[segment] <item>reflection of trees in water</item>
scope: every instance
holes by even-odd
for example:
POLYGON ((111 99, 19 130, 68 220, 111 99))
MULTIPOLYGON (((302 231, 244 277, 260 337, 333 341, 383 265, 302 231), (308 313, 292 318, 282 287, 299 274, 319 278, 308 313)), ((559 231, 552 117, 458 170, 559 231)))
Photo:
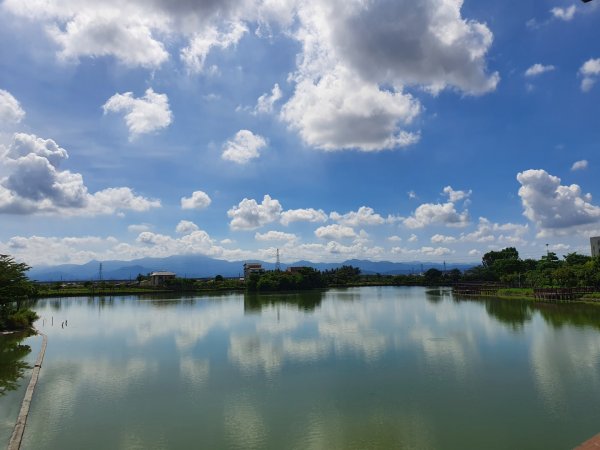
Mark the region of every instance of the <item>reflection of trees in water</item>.
POLYGON ((581 304, 537 304, 536 308, 547 323, 556 328, 560 328, 566 325, 581 327, 589 326, 600 330, 600 306, 581 304))
POLYGON ((530 302, 514 299, 507 300, 494 298, 480 298, 460 297, 454 296, 454 301, 458 303, 465 302, 483 303, 488 314, 502 324, 510 325, 513 330, 521 329, 525 323, 531 321, 533 306, 530 302))
POLYGON ((28 333, 15 333, 1 336, 0 337, 0 396, 5 395, 9 391, 17 389, 19 385, 18 381, 24 375, 24 371, 32 367, 23 360, 31 351, 30 345, 21 345, 21 342, 31 334, 28 333))
POLYGON ((522 328, 525 323, 531 321, 532 317, 532 313, 530 305, 527 302, 519 300, 507 300, 489 299, 485 301, 486 311, 493 317, 502 323, 510 325, 514 330, 522 328))
POLYGON ((427 302, 435 304, 439 303, 446 298, 450 298, 452 292, 447 289, 430 289, 425 292, 427 302))
POLYGON ((473 298, 453 296, 454 300, 458 303, 463 302, 470 302, 483 303, 488 314, 504 324, 511 325, 513 329, 520 329, 527 322, 531 321, 534 312, 539 312, 541 316, 547 323, 555 328, 566 326, 584 327, 588 326, 600 330, 600 306, 577 303, 565 304, 567 303, 557 304, 526 301, 514 299, 473 298))
POLYGON ((289 305, 296 305, 299 310, 312 311, 321 304, 324 295, 324 291, 302 291, 304 292, 292 293, 260 294, 248 293, 244 294, 244 309, 246 313, 256 312, 260 312, 264 307, 273 306, 280 304, 289 305))

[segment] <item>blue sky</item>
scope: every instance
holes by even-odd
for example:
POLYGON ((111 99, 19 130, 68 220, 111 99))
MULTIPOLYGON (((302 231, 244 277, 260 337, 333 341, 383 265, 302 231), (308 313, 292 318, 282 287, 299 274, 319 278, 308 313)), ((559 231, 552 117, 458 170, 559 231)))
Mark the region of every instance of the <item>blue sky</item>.
POLYGON ((230 260, 274 260, 276 247, 284 260, 340 261, 356 257, 373 260, 475 262, 487 251, 515 245, 524 257, 539 257, 549 247, 560 255, 575 251, 589 255, 589 236, 600 235, 598 163, 600 78, 599 11, 597 0, 587 4, 566 0, 513 2, 441 0, 339 0, 116 1, 66 0, 3 0, 0 9, 0 250, 34 265, 194 253, 230 260))

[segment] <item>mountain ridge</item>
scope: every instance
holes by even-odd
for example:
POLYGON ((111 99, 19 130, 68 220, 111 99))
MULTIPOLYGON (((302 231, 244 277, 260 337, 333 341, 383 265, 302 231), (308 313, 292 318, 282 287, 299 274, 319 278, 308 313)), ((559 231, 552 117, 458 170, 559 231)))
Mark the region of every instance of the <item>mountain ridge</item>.
MULTIPOLYGON (((146 274, 153 271, 165 270, 174 272, 181 278, 207 278, 219 275, 226 277, 242 276, 244 261, 228 261, 216 259, 201 255, 175 255, 163 258, 142 258, 130 261, 111 260, 105 261, 92 260, 84 264, 68 264, 52 266, 33 266, 28 275, 31 279, 44 282, 55 281, 78 281, 97 280, 101 278, 105 280, 120 280, 135 279, 138 274, 146 274), (100 276, 100 264, 102 264, 102 276, 100 276)), ((374 274, 391 275, 417 273, 432 268, 443 269, 443 263, 422 262, 418 261, 402 262, 378 261, 352 259, 337 263, 318 263, 302 260, 287 264, 281 264, 282 269, 292 266, 309 266, 321 271, 334 269, 346 265, 350 265, 360 268, 364 274, 374 274)), ((478 264, 450 264, 445 265, 447 270, 456 268, 464 270, 478 264)), ((274 270, 276 264, 257 260, 251 260, 262 264, 265 269, 274 270)))

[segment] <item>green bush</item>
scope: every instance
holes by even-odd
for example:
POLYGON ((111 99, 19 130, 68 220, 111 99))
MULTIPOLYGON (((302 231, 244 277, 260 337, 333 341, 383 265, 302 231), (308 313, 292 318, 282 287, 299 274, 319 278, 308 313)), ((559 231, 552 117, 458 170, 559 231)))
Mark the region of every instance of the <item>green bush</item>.
POLYGON ((35 312, 29 309, 22 309, 12 313, 7 316, 6 320, 6 324, 7 328, 13 330, 17 330, 26 329, 32 326, 33 322, 35 322, 39 317, 35 312))

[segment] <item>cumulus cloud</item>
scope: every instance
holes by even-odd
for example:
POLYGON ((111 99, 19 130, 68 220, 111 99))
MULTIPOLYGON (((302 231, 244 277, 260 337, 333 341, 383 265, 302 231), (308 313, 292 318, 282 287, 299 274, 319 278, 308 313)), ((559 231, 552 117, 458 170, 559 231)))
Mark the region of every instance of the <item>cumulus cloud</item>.
POLYGON ((282 98, 282 92, 279 86, 279 84, 275 84, 270 94, 266 93, 260 96, 257 101, 257 104, 254 111, 255 114, 268 114, 272 113, 275 103, 282 98))
POLYGON ((175 229, 176 233, 186 235, 199 230, 199 227, 194 223, 190 221, 185 220, 181 220, 178 224, 175 229))
POLYGON ((244 198, 238 205, 231 208, 227 214, 231 218, 230 227, 233 230, 252 230, 273 222, 279 219, 282 211, 282 207, 279 201, 270 197, 269 195, 265 195, 262 202, 259 204, 253 199, 244 198))
POLYGON ((472 190, 466 191, 460 191, 462 190, 455 191, 451 186, 447 186, 443 189, 443 193, 448 196, 449 201, 454 203, 455 202, 468 198, 472 194, 472 190))
POLYGON ((293 242, 298 238, 295 234, 278 231, 269 231, 265 233, 261 233, 257 232, 255 235, 255 239, 258 241, 284 241, 293 242))
POLYGON ((551 13, 554 18, 559 19, 565 21, 571 21, 576 13, 576 8, 574 4, 566 8, 555 7, 550 10, 551 13))
POLYGON ((529 67, 525 72, 525 76, 528 77, 534 77, 542 74, 548 72, 553 71, 555 70, 555 66, 551 65, 544 65, 537 63, 529 67))
POLYGON ((435 234, 430 239, 432 243, 439 244, 443 243, 445 244, 454 243, 458 240, 455 237, 451 236, 447 236, 439 234, 435 234))
POLYGON ((132 224, 127 227, 128 232, 134 233, 138 234, 144 231, 149 231, 152 227, 148 224, 132 224))
POLYGON ((250 160, 258 158, 260 155, 260 151, 267 146, 267 142, 262 136, 253 134, 250 130, 239 130, 233 138, 226 142, 223 146, 222 158, 240 164, 247 164, 250 160))
POLYGON ((592 198, 590 194, 583 195, 580 186, 573 184, 569 186, 561 185, 561 179, 548 173, 544 170, 528 170, 518 174, 517 179, 521 185, 519 192, 524 210, 524 215, 536 225, 542 236, 563 231, 569 228, 592 224, 600 223, 600 207, 591 204, 592 198))
POLYGON ((364 82, 344 68, 339 67, 316 79, 298 78, 294 94, 282 109, 281 117, 292 128, 297 130, 304 141, 311 146, 329 151, 344 149, 356 149, 364 151, 375 151, 407 146, 416 143, 420 135, 400 130, 397 124, 410 124, 420 111, 420 105, 412 96, 398 92, 380 90, 376 84, 364 82))
POLYGON ((571 168, 571 171, 574 171, 587 169, 588 165, 588 161, 586 160, 580 160, 575 162, 574 162, 571 168))
POLYGON ((168 127, 172 121, 172 113, 169 107, 168 98, 166 94, 157 94, 149 87, 143 97, 135 98, 131 92, 127 92, 123 94, 114 94, 103 106, 104 114, 111 112, 125 112, 125 120, 130 134, 130 138, 134 138, 141 134, 150 133, 168 127))
POLYGON ((523 237, 529 230, 528 225, 524 225, 511 223, 493 223, 484 217, 480 217, 477 227, 473 232, 461 234, 459 238, 461 242, 493 243, 517 245, 525 243, 523 237))
POLYGON ((181 52, 182 60, 194 70, 205 60, 207 51, 214 47, 227 48, 238 40, 239 28, 244 26, 235 18, 241 15, 249 17, 257 15, 249 8, 253 2, 233 0, 196 2, 183 0, 179 1, 157 0, 153 1, 135 0, 124 2, 109 0, 101 2, 90 0, 39 1, 25 2, 18 0, 6 0, 2 7, 16 15, 41 22, 50 37, 59 47, 58 57, 74 62, 83 57, 98 57, 109 56, 128 66, 137 66, 153 69, 158 68, 170 58, 165 46, 173 35, 181 36, 189 42, 181 52), (217 31, 213 24, 217 19, 225 24, 222 31, 217 31))
POLYGON ((402 241, 402 238, 396 235, 394 235, 387 238, 387 239, 392 242, 398 242, 402 241))
POLYGON ((346 238, 353 238, 358 237, 356 233, 351 227, 343 225, 338 224, 329 225, 317 228, 314 233, 318 238, 325 239, 338 240, 346 238))
POLYGON ((362 206, 356 211, 352 211, 342 215, 336 212, 330 213, 330 218, 340 224, 355 227, 371 225, 380 225, 385 223, 387 221, 379 214, 375 213, 373 208, 362 206))
POLYGON ((194 191, 191 197, 181 197, 181 208, 185 210, 192 209, 203 209, 207 207, 211 204, 211 199, 205 192, 201 191, 194 191))
POLYGON ((18 123, 25 117, 25 112, 16 98, 9 92, 5 90, 0 89, 0 124, 18 123))
POLYGON ((0 180, 0 212, 17 214, 46 213, 59 213, 69 215, 85 215, 112 214, 121 210, 143 211, 160 206, 160 202, 135 195, 129 187, 108 188, 90 195, 81 174, 59 169, 60 164, 68 158, 68 152, 51 139, 41 139, 34 135, 16 133, 11 142, 0 155, 0 165, 8 175, 0 180))
POLYGON ((325 222, 328 218, 326 213, 322 210, 318 210, 311 208, 306 209, 301 209, 287 210, 282 213, 280 221, 283 225, 287 226, 293 222, 299 222, 299 221, 316 223, 314 222, 325 222))
POLYGON ((327 2, 306 2, 298 5, 299 30, 294 34, 302 46, 298 69, 293 78, 296 83, 295 92, 282 109, 281 118, 296 130, 307 144, 324 150, 353 149, 368 151, 398 148, 418 142, 419 135, 405 129, 422 110, 420 103, 404 91, 406 85, 419 86, 434 93, 449 87, 471 94, 480 94, 494 90, 499 78, 497 73, 487 74, 485 57, 494 36, 484 24, 463 18, 461 14, 462 1, 448 0, 432 0, 425 3, 408 0, 383 0, 375 2, 354 2, 350 4, 339 0, 327 2))
POLYGON ((322 2, 313 8, 308 7, 299 15, 310 31, 317 30, 306 37, 305 46, 312 45, 310 49, 305 49, 305 57, 314 58, 322 51, 335 52, 335 56, 357 72, 364 79, 379 84, 386 82, 395 86, 410 85, 424 86, 433 91, 453 87, 470 94, 478 94, 494 90, 498 80, 497 73, 488 74, 485 57, 494 37, 485 24, 461 17, 462 1, 450 0, 433 0, 426 2, 415 2, 411 0, 384 0, 366 3, 355 2, 350 6, 340 1, 322 2))
POLYGON ((422 228, 431 225, 442 225, 456 227, 466 227, 469 223, 469 216, 467 211, 458 213, 453 202, 448 202, 443 204, 426 203, 419 206, 412 215, 403 221, 404 225, 410 228, 422 228))
POLYGON ((581 84, 581 89, 584 93, 590 91, 596 82, 598 77, 600 74, 600 58, 595 59, 590 59, 583 64, 579 71, 580 74, 583 78, 581 84))
POLYGON ((390 252, 395 255, 402 255, 414 257, 438 257, 447 255, 455 253, 454 251, 445 247, 433 247, 425 246, 418 249, 411 249, 400 247, 393 247, 390 252))
MULTIPOLYGON (((301 46, 296 69, 290 76, 295 92, 281 110, 281 118, 297 131, 307 144, 324 150, 353 149, 368 151, 399 148, 413 144, 419 140, 418 130, 406 129, 422 110, 420 103, 406 92, 406 87, 418 87, 435 94, 444 88, 475 95, 493 91, 499 80, 498 74, 488 70, 486 58, 494 36, 484 23, 463 16, 462 0, 430 0, 423 2, 408 0, 382 0, 371 2, 332 0, 289 1, 249 0, 200 1, 132 0, 126 2, 82 0, 60 0, 36 1, 4 0, 3 6, 7 12, 40 22, 58 47, 58 54, 62 59, 76 61, 83 57, 111 57, 128 66, 140 66, 153 70, 163 65, 169 58, 168 50, 183 42, 178 50, 180 61, 192 72, 204 71, 212 51, 234 48, 247 32, 250 24, 258 24, 257 36, 268 35, 274 24, 301 46)), ((276 85, 272 92, 260 98, 255 112, 270 112, 282 94, 276 85)))
POLYGON ((198 73, 203 71, 207 57, 210 51, 215 48, 226 49, 237 44, 249 29, 241 22, 236 21, 227 24, 224 31, 220 31, 214 26, 210 26, 200 32, 196 33, 191 39, 189 45, 181 50, 181 58, 190 71, 198 73))

